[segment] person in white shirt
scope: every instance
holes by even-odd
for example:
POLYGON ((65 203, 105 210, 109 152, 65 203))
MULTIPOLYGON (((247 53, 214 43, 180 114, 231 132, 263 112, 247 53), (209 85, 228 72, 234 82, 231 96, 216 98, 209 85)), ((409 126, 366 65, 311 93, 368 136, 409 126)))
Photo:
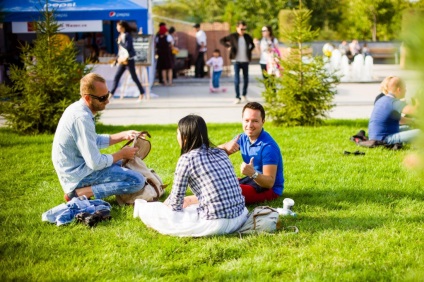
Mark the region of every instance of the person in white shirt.
POLYGON ((353 41, 349 44, 349 48, 351 53, 353 57, 360 53, 361 49, 360 44, 359 46, 358 40, 354 39, 356 40, 351 40, 353 41))
POLYGON ((219 82, 222 73, 223 67, 223 59, 221 56, 220 50, 216 48, 213 52, 213 57, 210 58, 206 63, 207 65, 211 67, 212 71, 211 77, 212 77, 210 88, 210 92, 212 93, 221 92, 219 91, 225 92, 227 88, 220 88, 220 80, 219 82))
MULTIPOLYGON (((261 32, 262 30, 262 39, 258 42, 255 38, 255 44, 258 48, 260 53, 260 62, 259 60, 264 80, 267 75, 271 73, 271 70, 268 70, 267 67, 271 63, 275 61, 276 52, 278 52, 278 44, 279 46, 278 40, 274 37, 273 32, 271 26, 263 26, 261 32)), ((277 56, 279 57, 279 53, 277 56)))
POLYGON ((202 30, 200 28, 200 24, 196 23, 193 27, 195 28, 196 32, 196 38, 198 54, 196 59, 195 68, 195 77, 198 78, 203 78, 204 76, 204 71, 205 61, 204 57, 207 50, 206 43, 207 45, 207 38, 206 33, 202 30))

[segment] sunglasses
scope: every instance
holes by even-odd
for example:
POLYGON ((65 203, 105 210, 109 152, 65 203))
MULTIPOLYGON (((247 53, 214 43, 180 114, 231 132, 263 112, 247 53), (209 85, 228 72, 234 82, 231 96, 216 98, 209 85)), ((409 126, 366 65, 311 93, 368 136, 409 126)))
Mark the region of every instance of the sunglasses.
POLYGON ((245 31, 246 30, 248 29, 246 28, 241 28, 241 30, 245 31))
POLYGON ((100 102, 104 102, 109 99, 109 98, 111 94, 109 91, 106 95, 100 96, 96 96, 92 94, 85 94, 83 95, 87 95, 94 99, 98 100, 100 102))
POLYGON ((269 30, 262 30, 262 32, 267 32, 269 30))

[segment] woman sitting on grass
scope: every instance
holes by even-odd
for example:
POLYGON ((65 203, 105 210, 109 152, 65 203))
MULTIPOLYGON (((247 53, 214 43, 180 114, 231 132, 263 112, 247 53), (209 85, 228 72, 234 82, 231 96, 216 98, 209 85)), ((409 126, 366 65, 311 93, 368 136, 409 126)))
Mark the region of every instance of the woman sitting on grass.
POLYGON ((180 120, 178 124, 177 139, 181 148, 181 155, 177 164, 172 190, 168 198, 164 203, 158 202, 152 202, 148 203, 143 200, 136 200, 134 210, 134 217, 139 216, 145 224, 163 234, 183 237, 188 236, 196 237, 231 233, 239 229, 246 219, 248 213, 232 164, 224 150, 210 147, 206 124, 202 117, 194 115, 188 115, 180 120), (188 185, 194 195, 185 197, 188 185))

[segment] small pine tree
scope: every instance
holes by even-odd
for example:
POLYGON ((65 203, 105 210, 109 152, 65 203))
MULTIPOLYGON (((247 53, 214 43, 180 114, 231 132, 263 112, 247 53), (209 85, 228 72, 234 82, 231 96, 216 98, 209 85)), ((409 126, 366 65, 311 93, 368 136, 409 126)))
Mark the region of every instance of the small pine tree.
POLYGON ((294 126, 301 125, 316 125, 321 123, 326 116, 326 113, 333 107, 332 100, 335 93, 335 86, 339 82, 339 78, 335 75, 325 70, 323 57, 317 56, 313 57, 310 48, 304 42, 309 42, 316 38, 320 31, 312 31, 309 22, 311 15, 310 11, 303 10, 293 11, 294 14, 293 23, 290 30, 283 31, 283 37, 287 39, 290 47, 290 51, 286 58, 280 59, 280 66, 283 71, 281 77, 270 76, 263 80, 266 89, 262 94, 265 99, 265 108, 271 120, 278 125, 294 126))
POLYGON ((4 86, 0 95, 3 100, 0 104, 0 115, 4 116, 7 124, 15 131, 26 134, 53 133, 64 110, 79 97, 79 82, 82 76, 90 71, 84 63, 76 62, 77 51, 73 41, 64 44, 59 35, 60 27, 54 16, 54 11, 49 11, 48 5, 43 5, 46 7, 41 10, 42 20, 35 23, 36 33, 36 39, 32 46, 27 43, 21 47, 22 53, 21 57, 24 67, 12 66, 10 72, 12 86, 8 87, 4 86))

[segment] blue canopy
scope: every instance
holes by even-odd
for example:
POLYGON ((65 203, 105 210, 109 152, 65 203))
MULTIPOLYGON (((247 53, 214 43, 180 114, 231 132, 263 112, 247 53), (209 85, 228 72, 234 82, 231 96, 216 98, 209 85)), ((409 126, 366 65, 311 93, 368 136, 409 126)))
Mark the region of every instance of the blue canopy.
MULTIPOLYGON (((117 21, 121 20, 130 21, 135 21, 138 28, 142 28, 144 31, 148 31, 148 0, 104 0, 100 1, 94 0, 48 0, 49 10, 55 10, 56 20, 61 21, 96 20, 104 20, 117 21)), ((4 0, 0 5, 1 11, 5 14, 4 22, 21 22, 36 21, 40 19, 40 13, 44 8, 45 4, 45 0, 4 0)))

